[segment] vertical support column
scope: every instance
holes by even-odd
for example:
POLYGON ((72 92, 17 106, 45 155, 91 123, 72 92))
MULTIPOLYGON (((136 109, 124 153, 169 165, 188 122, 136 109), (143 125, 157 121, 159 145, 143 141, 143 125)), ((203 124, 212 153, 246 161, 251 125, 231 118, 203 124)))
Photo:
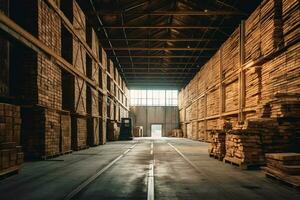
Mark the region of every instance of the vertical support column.
POLYGON ((240 66, 239 79, 239 110, 238 117, 239 123, 243 123, 244 121, 244 115, 243 111, 245 104, 245 73, 243 67, 243 66, 245 62, 245 23, 246 22, 242 21, 240 27, 240 58, 239 62, 240 66))
POLYGON ((104 144, 106 143, 107 135, 107 95, 108 97, 107 90, 107 57, 105 52, 102 48, 98 51, 102 51, 102 63, 103 69, 101 70, 102 74, 102 80, 103 92, 102 101, 101 101, 99 106, 102 106, 102 112, 101 116, 102 118, 100 128, 101 126, 101 128, 100 132, 102 133, 100 136, 100 144, 104 144))
POLYGON ((219 106, 219 111, 220 121, 222 118, 222 114, 224 111, 224 107, 225 103, 224 99, 225 95, 224 96, 223 80, 223 68, 222 57, 223 53, 223 49, 221 46, 219 54, 219 83, 220 81, 219 90, 219 97, 220 101, 219 106))
POLYGON ((208 137, 207 126, 207 91, 205 91, 204 98, 204 128, 206 137, 206 141, 208 141, 208 137))

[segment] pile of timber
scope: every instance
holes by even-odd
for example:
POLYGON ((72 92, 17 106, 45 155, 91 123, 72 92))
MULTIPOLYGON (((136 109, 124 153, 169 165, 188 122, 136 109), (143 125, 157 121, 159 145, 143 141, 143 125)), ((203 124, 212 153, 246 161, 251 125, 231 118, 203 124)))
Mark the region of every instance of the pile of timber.
POLYGON ((134 126, 133 133, 134 137, 143 137, 143 126, 136 126, 135 128, 134 126))
POLYGON ((261 56, 265 56, 271 54, 276 50, 283 45, 282 40, 282 25, 281 12, 282 8, 281 4, 281 0, 264 0, 254 12, 250 16, 245 23, 245 39, 246 44, 245 46, 246 62, 260 58, 261 56))
POLYGON ((274 118, 286 118, 291 117, 296 118, 300 117, 300 94, 294 93, 278 93, 276 94, 275 94, 273 99, 271 100, 270 105, 271 117, 274 118))
POLYGON ((237 165, 243 169, 246 169, 250 167, 255 167, 264 164, 264 156, 262 148, 261 149, 262 143, 260 137, 257 133, 253 133, 253 132, 241 129, 239 130, 232 130, 227 132, 225 146, 226 144, 226 154, 224 158, 224 162, 230 163, 236 165, 237 165))
POLYGON ((183 131, 180 129, 174 129, 169 132, 169 137, 183 137, 183 131))
POLYGON ((292 42, 299 38, 300 30, 300 4, 299 0, 282 0, 282 7, 283 27, 283 32, 285 44, 287 45, 292 42))
POLYGON ((225 156, 226 152, 225 143, 226 135, 224 131, 217 130, 212 132, 211 133, 211 141, 210 146, 208 151, 210 156, 220 160, 224 160, 223 159, 225 156))
POLYGON ((299 189, 300 187, 300 153, 276 153, 272 154, 266 154, 266 158, 267 166, 264 168, 266 176, 270 178, 274 178, 287 184, 299 189))
POLYGON ((119 140, 120 131, 120 127, 119 127, 117 122, 114 120, 108 120, 107 125, 107 130, 108 140, 111 141, 115 141, 119 140))
POLYGON ((285 152, 293 150, 295 146, 295 136, 294 132, 284 129, 283 125, 279 123, 278 119, 263 118, 261 119, 251 119, 247 120, 244 126, 244 129, 254 134, 256 134, 260 136, 262 144, 262 148, 264 153, 268 153, 285 152))
POLYGON ((21 125, 20 108, 17 106, 8 104, 0 103, 0 177, 10 174, 18 172, 21 164, 23 163, 23 153, 20 144, 20 133, 21 125))

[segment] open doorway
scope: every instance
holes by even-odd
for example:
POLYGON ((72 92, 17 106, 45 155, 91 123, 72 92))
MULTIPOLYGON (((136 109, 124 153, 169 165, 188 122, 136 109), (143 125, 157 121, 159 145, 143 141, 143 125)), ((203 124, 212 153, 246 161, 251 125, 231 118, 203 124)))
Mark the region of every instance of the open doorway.
POLYGON ((151 124, 151 137, 155 138, 159 138, 162 137, 162 124, 151 124))

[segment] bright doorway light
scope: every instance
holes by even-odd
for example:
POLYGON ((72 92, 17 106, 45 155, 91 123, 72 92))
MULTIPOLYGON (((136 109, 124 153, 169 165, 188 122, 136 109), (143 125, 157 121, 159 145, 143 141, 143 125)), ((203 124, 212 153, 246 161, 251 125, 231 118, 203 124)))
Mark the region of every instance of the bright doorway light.
POLYGON ((151 137, 156 138, 161 138, 162 136, 162 124, 152 124, 151 127, 151 137))

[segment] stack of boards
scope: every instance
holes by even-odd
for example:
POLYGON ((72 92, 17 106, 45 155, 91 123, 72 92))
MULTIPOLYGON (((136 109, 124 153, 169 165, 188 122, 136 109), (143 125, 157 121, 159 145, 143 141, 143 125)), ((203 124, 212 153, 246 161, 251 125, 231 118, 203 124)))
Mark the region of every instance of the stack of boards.
POLYGON ((211 141, 210 146, 208 150, 210 157, 213 157, 218 159, 221 160, 225 157, 226 150, 225 147, 225 142, 226 136, 225 132, 221 131, 213 131, 211 134, 211 141))
POLYGON ((296 188, 300 189, 300 153, 277 153, 273 154, 266 154, 267 167, 264 168, 265 173, 267 177, 274 178, 287 184, 291 185, 296 188))

